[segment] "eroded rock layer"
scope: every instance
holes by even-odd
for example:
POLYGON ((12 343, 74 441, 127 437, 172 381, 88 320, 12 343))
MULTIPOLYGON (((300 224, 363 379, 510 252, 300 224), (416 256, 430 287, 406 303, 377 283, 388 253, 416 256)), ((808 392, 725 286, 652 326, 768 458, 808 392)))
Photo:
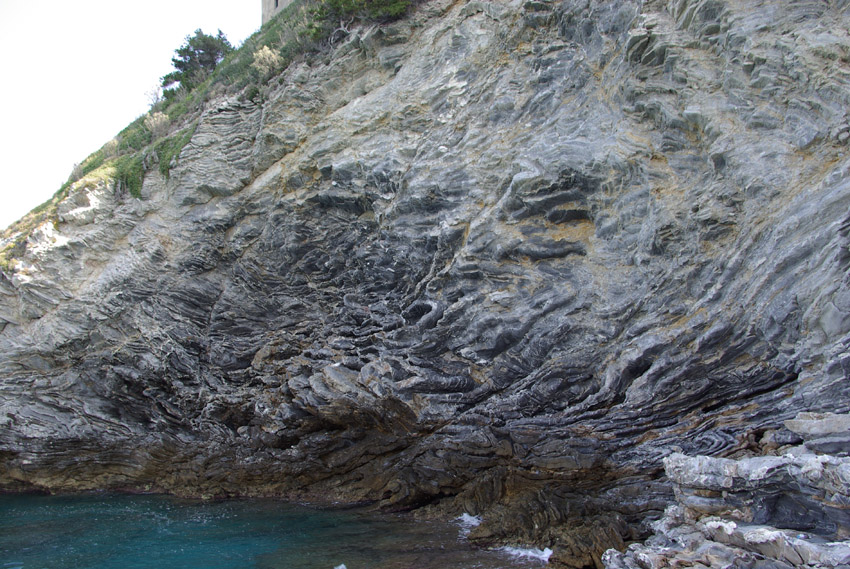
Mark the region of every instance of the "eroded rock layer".
POLYGON ((149 488, 189 494, 285 494, 300 492, 452 514, 483 514, 472 536, 485 542, 509 539, 557 545, 553 560, 579 567, 599 562, 602 551, 640 537, 673 497, 661 460, 672 453, 728 457, 762 448, 797 411, 847 411, 850 356, 849 227, 850 10, 846 1, 711 0, 474 2, 431 0, 403 23, 354 29, 329 52, 291 66, 270 84, 261 103, 232 98, 210 104, 167 180, 149 163, 141 201, 115 190, 114 184, 82 180, 61 206, 58 220, 35 230, 15 271, 0 278, 0 487, 8 489, 149 488))
POLYGON ((850 465, 847 438, 850 433, 850 415, 802 414, 795 420, 786 422, 785 436, 806 444, 799 446, 783 445, 783 453, 748 457, 737 460, 675 454, 665 458, 666 473, 674 486, 677 503, 666 510, 664 517, 653 525, 656 534, 644 544, 633 544, 623 553, 611 549, 603 555, 605 566, 611 569, 651 569, 671 567, 742 568, 762 568, 779 569, 850 566, 850 465), (830 451, 841 455, 822 453, 824 437, 831 440, 830 451))

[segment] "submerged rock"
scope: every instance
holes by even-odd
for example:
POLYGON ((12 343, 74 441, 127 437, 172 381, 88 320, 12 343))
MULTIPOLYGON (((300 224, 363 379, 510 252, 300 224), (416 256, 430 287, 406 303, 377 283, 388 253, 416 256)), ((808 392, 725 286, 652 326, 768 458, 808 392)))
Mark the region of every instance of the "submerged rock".
MULTIPOLYGON (((139 201, 106 184, 75 186, 56 221, 34 230, 15 269, 0 275, 0 489, 146 489, 198 495, 305 495, 455 516, 465 513, 483 518, 470 536, 484 543, 526 543, 552 548, 551 562, 576 567, 601 564, 602 551, 644 538, 674 497, 664 458, 682 497, 689 493, 682 454, 730 458, 784 448, 804 438, 790 421, 800 412, 848 411, 850 160, 847 153, 849 23, 847 2, 676 1, 431 2, 393 25, 354 28, 330 53, 292 65, 275 80, 262 104, 227 97, 208 105, 168 178, 148 170, 139 201)), ((748 528, 801 511, 761 502, 745 488, 737 495, 744 514, 718 548, 762 539, 748 528)), ((807 523, 824 532, 844 521, 824 510, 807 523)), ((722 510, 726 505, 695 493, 684 507, 722 510)), ((806 441, 814 448, 843 449, 843 440, 806 441)), ((785 485, 795 467, 775 467, 770 474, 785 485)), ((713 461, 717 482, 740 480, 713 461)), ((814 497, 801 491, 796 504, 805 510, 814 497)), ((780 537, 769 547, 790 548, 780 537)))

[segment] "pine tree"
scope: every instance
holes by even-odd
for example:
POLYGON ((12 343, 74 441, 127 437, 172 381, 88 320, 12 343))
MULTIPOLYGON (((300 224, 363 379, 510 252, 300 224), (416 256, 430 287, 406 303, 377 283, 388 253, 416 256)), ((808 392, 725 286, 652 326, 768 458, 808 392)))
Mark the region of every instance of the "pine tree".
POLYGON ((188 91, 204 81, 229 52, 234 49, 220 29, 216 36, 204 34, 201 29, 196 29, 194 36, 187 36, 184 45, 175 50, 175 57, 171 58, 175 70, 161 78, 161 84, 165 90, 164 95, 174 94, 180 86, 188 91))

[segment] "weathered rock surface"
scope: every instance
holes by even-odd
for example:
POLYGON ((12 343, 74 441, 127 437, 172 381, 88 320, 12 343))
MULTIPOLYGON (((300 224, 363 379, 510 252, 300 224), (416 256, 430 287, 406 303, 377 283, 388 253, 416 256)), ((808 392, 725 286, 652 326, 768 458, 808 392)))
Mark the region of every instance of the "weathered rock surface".
MULTIPOLYGON (((603 555, 604 564, 611 569, 644 569, 676 566, 773 568, 808 567, 850 567, 850 458, 812 452, 807 446, 785 447, 782 455, 757 456, 736 460, 674 454, 665 459, 666 474, 674 486, 677 504, 668 508, 662 520, 653 524, 656 534, 644 544, 632 545, 623 553, 612 549, 603 555)), ((807 439, 837 432, 846 432, 850 415, 800 413, 795 420, 786 421, 786 426, 807 439)))
POLYGON ((57 220, 34 231, 15 272, 0 277, 0 489, 129 488, 196 494, 285 494, 300 492, 438 513, 483 515, 473 536, 485 542, 516 540, 552 545, 557 563, 577 567, 598 564, 605 548, 642 538, 674 496, 661 461, 674 452, 727 458, 783 446, 796 436, 782 426, 799 412, 849 411, 850 269, 850 125, 850 15, 847 1, 734 0, 474 2, 431 0, 403 23, 355 29, 332 52, 292 66, 274 81, 261 105, 229 98, 210 105, 168 180, 151 167, 140 201, 114 191, 113 184, 78 184, 57 220))

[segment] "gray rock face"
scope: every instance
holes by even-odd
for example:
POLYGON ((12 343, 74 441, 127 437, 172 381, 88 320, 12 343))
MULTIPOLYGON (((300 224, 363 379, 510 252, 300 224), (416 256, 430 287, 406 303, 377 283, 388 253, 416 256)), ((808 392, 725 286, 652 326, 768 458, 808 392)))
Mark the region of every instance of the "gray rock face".
POLYGON ((821 453, 846 455, 850 450, 850 416, 831 413, 800 413, 796 418, 785 422, 785 427, 805 440, 805 447, 815 452, 821 453))
POLYGON ((661 521, 653 524, 656 534, 644 544, 632 545, 623 553, 611 549, 603 555, 604 564, 611 569, 657 568, 674 566, 731 567, 847 567, 850 562, 850 522, 850 458, 813 454, 800 446, 781 456, 766 456, 735 460, 675 454, 665 459, 666 472, 675 489, 677 505, 669 507, 661 521))
POLYGON ((209 106, 168 180, 150 169, 139 201, 116 192, 112 184, 81 181, 62 206, 58 221, 35 230, 14 273, 0 277, 0 489, 135 488, 194 494, 297 494, 372 501, 390 508, 425 508, 435 514, 483 514, 484 522, 471 536, 486 542, 512 539, 555 546, 554 560, 569 567, 598 563, 603 549, 642 537, 674 496, 660 461, 673 452, 724 457, 784 446, 796 435, 781 427, 799 412, 848 411, 850 355, 848 89, 849 3, 714 0, 482 2, 430 1, 404 23, 356 29, 330 53, 292 66, 275 80, 262 105, 227 98, 209 106))

